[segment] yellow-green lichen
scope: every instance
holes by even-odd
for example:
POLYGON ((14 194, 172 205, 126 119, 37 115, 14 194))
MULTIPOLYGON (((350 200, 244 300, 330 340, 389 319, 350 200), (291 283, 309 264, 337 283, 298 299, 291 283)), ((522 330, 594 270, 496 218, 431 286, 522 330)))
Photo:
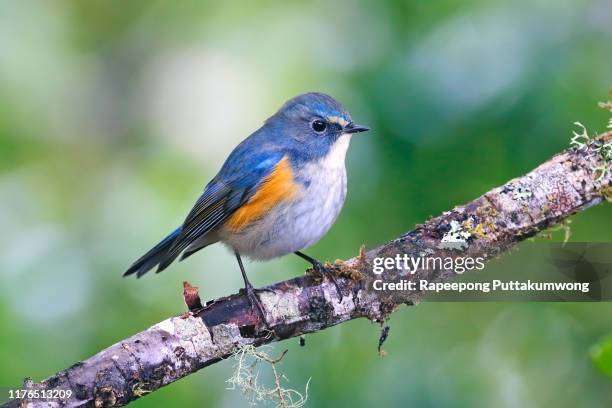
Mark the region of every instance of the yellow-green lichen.
POLYGON ((476 237, 477 238, 483 238, 487 235, 486 234, 485 228, 483 223, 478 223, 474 226, 474 221, 471 217, 462 223, 463 228, 472 235, 476 237))
POLYGON ((609 185, 609 186, 602 187, 598 192, 597 194, 602 197, 608 202, 612 202, 612 186, 609 185))
MULTIPOLYGON (((591 138, 588 133, 586 127, 579 122, 573 123, 580 128, 580 132, 572 131, 573 136, 570 141, 570 146, 575 147, 579 150, 588 151, 599 154, 603 162, 600 166, 592 168, 593 174, 595 181, 599 181, 608 175, 609 169, 612 162, 612 141, 602 135, 591 138)), ((612 118, 607 126, 612 127, 612 118)))

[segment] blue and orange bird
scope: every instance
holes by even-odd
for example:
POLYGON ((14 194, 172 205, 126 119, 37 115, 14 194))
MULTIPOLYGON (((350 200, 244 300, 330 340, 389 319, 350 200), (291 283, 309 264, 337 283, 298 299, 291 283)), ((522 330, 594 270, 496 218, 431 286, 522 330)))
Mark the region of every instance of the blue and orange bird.
POLYGON ((256 131, 239 144, 231 153, 216 176, 207 185, 183 224, 130 266, 123 276, 135 274, 138 278, 157 265, 157 272, 164 271, 178 256, 182 260, 211 244, 221 242, 234 252, 244 281, 245 291, 251 303, 266 320, 262 307, 247 276, 240 255, 259 260, 266 260, 294 253, 312 264, 313 268, 331 279, 342 296, 334 277, 320 262, 300 251, 318 241, 333 225, 344 203, 347 191, 345 157, 352 135, 370 129, 355 124, 343 106, 330 96, 320 93, 305 93, 288 101, 256 131))

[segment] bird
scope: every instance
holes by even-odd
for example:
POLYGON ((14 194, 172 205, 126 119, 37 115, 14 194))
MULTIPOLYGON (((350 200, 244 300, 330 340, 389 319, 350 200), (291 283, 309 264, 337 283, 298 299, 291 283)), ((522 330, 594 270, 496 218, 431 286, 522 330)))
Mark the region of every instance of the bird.
POLYGON ((334 98, 324 93, 308 92, 290 99, 258 129, 236 146, 218 172, 206 186, 182 224, 132 264, 124 274, 140 277, 155 267, 157 273, 163 271, 178 258, 182 261, 209 245, 220 242, 233 251, 244 282, 244 288, 252 309, 256 308, 265 321, 265 313, 253 287, 248 278, 241 257, 264 261, 294 253, 311 264, 312 268, 332 280, 342 300, 342 293, 333 275, 320 261, 305 254, 301 251, 319 241, 333 225, 343 207, 347 193, 347 178, 345 158, 353 134, 369 131, 368 127, 355 124, 346 109, 334 98))

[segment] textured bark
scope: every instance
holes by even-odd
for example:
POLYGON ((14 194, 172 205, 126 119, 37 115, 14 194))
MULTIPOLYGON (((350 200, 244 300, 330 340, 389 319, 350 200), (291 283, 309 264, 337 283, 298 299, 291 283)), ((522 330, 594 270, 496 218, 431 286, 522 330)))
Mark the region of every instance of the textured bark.
MULTIPOLYGON (((39 383, 27 384, 30 389, 71 389, 74 395, 67 401, 33 402, 28 406, 120 406, 229 356, 243 345, 260 345, 318 331, 360 317, 382 321, 401 304, 415 304, 424 294, 419 292, 403 292, 391 294, 369 290, 373 277, 371 265, 374 257, 392 257, 398 254, 418 255, 425 251, 432 256, 485 256, 487 260, 506 251, 517 243, 561 221, 571 215, 612 197, 612 170, 599 180, 595 169, 603 164, 601 156, 591 150, 571 149, 557 155, 527 174, 490 191, 471 202, 431 219, 393 241, 346 261, 337 261, 333 266, 344 296, 341 301, 332 282, 312 273, 271 285, 258 293, 271 329, 265 329, 260 315, 251 308, 246 296, 241 293, 214 300, 192 314, 170 318, 144 331, 122 341, 79 363, 39 383), (453 225, 458 226, 469 236, 459 248, 451 248, 443 242, 453 225)), ((413 275, 397 270, 384 273, 385 280, 397 279, 440 281, 451 278, 455 273, 443 270, 422 270, 413 275)), ((186 300, 192 305, 198 305, 199 299, 194 298, 193 288, 186 288, 186 300)), ((612 133, 602 135, 607 140, 612 139, 612 133)), ((15 400, 6 406, 18 406, 15 400)))

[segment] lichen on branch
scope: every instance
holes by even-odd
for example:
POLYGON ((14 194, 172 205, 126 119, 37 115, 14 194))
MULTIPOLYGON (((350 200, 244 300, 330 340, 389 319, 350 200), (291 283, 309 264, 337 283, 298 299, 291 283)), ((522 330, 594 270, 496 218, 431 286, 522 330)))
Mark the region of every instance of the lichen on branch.
POLYGON ((235 361, 233 374, 227 381, 229 390, 240 389, 250 405, 256 405, 260 402, 268 402, 272 403, 279 408, 300 408, 306 405, 308 394, 309 379, 305 386, 305 390, 303 394, 293 389, 283 387, 282 383, 287 380, 285 376, 279 373, 277 366, 286 355, 287 350, 283 351, 279 357, 275 358, 272 357, 262 349, 258 349, 251 345, 246 345, 238 349, 233 355, 235 361), (262 384, 260 368, 262 364, 268 365, 271 371, 273 379, 274 387, 268 387, 262 384))
MULTIPOLYGON (((373 261, 378 257, 393 257, 399 254, 419 255, 424 253, 439 257, 466 256, 492 258, 509 250, 518 243, 562 222, 576 212, 583 211, 612 197, 611 160, 606 146, 612 141, 612 130, 593 138, 586 131, 577 133, 573 147, 556 155, 527 174, 489 191, 469 203, 454 208, 417 226, 396 239, 368 251, 361 251, 357 257, 331 265, 336 272, 336 279, 345 295, 340 299, 333 283, 314 274, 307 274, 270 285, 258 292, 265 314, 266 324, 259 313, 254 311, 246 295, 238 293, 201 304, 194 287, 185 286, 185 300, 191 312, 167 319, 90 357, 38 383, 27 382, 24 387, 35 390, 69 389, 74 391, 68 399, 50 402, 30 401, 29 407, 121 406, 210 365, 232 356, 236 357, 259 356, 259 361, 275 361, 254 350, 262 345, 322 330, 355 318, 365 318, 382 322, 401 305, 416 305, 425 294, 415 291, 391 296, 371 290, 373 261)), ((445 281, 455 276, 454 271, 443 269, 421 271, 411 276, 401 269, 386 270, 392 277, 412 280, 445 281)), ((289 405, 302 402, 299 395, 280 386, 280 377, 277 371, 275 387, 266 391, 254 385, 255 395, 271 393, 289 405)), ((238 386, 249 382, 252 375, 242 365, 234 382, 238 386)), ((17 407, 20 401, 13 401, 4 406, 17 407)))

